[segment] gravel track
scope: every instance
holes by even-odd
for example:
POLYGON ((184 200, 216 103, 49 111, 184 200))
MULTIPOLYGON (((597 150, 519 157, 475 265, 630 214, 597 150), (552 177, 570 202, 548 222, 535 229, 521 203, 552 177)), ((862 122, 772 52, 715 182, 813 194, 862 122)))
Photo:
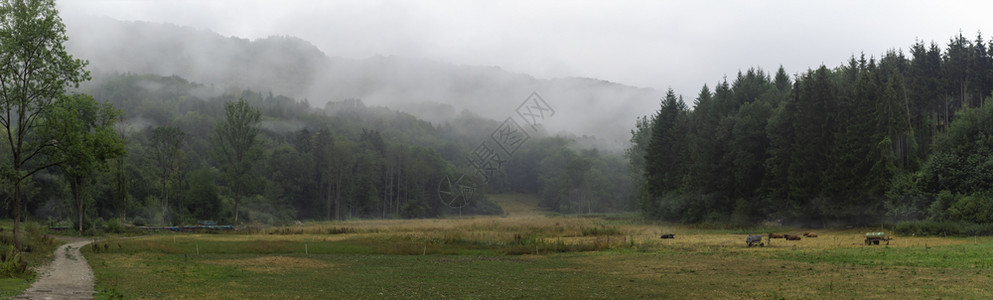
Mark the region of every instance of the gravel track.
POLYGON ((94 275, 85 258, 80 252, 81 248, 92 242, 92 240, 78 240, 59 247, 54 254, 54 261, 38 269, 39 279, 28 289, 22 294, 13 299, 93 299, 94 291, 94 275))

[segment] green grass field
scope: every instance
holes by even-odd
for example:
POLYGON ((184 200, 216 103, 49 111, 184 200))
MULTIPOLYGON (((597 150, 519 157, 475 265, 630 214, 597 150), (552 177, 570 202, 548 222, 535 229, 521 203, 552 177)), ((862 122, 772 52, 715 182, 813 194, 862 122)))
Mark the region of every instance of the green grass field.
MULTIPOLYGON (((625 298, 727 299, 732 298, 993 298, 993 238, 972 238, 896 237, 889 245, 865 246, 862 242, 864 232, 877 229, 818 232, 821 236, 797 241, 773 240, 770 246, 746 248, 744 241, 747 230, 731 229, 718 230, 644 224, 631 216, 544 216, 527 206, 533 198, 504 195, 495 198, 507 208, 508 216, 425 220, 368 220, 314 223, 297 226, 267 229, 257 234, 160 234, 135 238, 105 240, 83 250, 96 274, 99 298, 208 299, 447 298, 625 298), (657 239, 662 231, 677 234, 674 240, 657 239)), ((803 231, 780 228, 775 230, 798 234, 803 231)))

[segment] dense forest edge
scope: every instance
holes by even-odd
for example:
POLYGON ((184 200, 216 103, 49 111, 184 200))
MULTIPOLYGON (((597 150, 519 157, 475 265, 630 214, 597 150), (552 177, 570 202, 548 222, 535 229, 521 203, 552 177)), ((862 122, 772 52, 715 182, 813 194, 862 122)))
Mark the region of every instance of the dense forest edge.
POLYGON ((755 67, 739 74, 730 81, 723 79, 712 88, 704 84, 694 101, 692 109, 670 89, 655 115, 639 119, 626 155, 631 165, 638 206, 647 218, 681 223, 784 224, 808 226, 854 226, 887 223, 906 234, 993 234, 993 102, 990 95, 993 88, 993 43, 985 42, 980 33, 972 42, 961 34, 950 39, 944 51, 937 43, 916 42, 910 47, 909 57, 899 50, 888 51, 880 57, 853 56, 846 64, 833 68, 822 66, 790 77, 781 66, 773 75, 755 67))

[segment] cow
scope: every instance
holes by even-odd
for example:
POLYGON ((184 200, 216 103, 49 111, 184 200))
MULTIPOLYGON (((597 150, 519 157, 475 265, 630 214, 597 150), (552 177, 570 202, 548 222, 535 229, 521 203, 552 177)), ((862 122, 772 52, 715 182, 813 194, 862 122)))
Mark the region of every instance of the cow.
POLYGON ((803 236, 811 238, 815 238, 819 236, 815 233, 811 232, 805 232, 807 233, 803 233, 803 236))
POLYGON ((672 233, 668 234, 663 234, 661 235, 661 239, 674 239, 674 234, 670 234, 672 233))
POLYGON ((778 238, 784 238, 784 234, 773 233, 769 233, 769 239, 778 238))
POLYGON ((801 237, 796 235, 785 234, 784 236, 786 240, 801 240, 801 237))
POLYGON ((764 246, 764 243, 761 242, 763 236, 759 235, 748 235, 746 239, 747 246, 750 247, 754 245, 754 244, 758 244, 758 246, 764 246))

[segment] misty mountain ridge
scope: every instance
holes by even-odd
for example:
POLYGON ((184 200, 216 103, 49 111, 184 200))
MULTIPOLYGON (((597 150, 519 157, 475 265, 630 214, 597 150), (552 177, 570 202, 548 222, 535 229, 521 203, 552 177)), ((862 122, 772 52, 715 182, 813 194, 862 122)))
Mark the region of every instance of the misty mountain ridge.
POLYGON ((583 78, 538 79, 529 75, 514 73, 492 66, 464 66, 423 59, 379 55, 358 59, 329 56, 308 41, 288 36, 273 36, 252 40, 223 36, 211 31, 173 25, 136 21, 120 21, 107 18, 71 16, 65 19, 69 38, 66 47, 77 58, 89 60, 93 73, 131 73, 181 77, 201 83, 271 92, 305 100, 320 108, 328 102, 360 98, 365 104, 389 106, 435 123, 440 123, 455 118, 460 111, 469 110, 487 118, 501 120, 515 115, 515 108, 533 92, 537 92, 557 112, 542 123, 550 133, 598 136, 613 148, 626 145, 637 116, 654 113, 662 93, 654 89, 633 87, 597 79, 583 78))

